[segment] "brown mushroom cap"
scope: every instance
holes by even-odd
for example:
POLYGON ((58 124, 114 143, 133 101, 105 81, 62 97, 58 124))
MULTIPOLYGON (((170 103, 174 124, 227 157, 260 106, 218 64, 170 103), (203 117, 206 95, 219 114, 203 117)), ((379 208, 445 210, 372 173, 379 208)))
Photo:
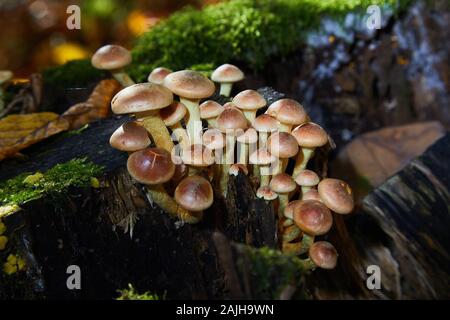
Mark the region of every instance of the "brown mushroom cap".
POLYGON ((302 200, 296 200, 289 202, 286 206, 284 210, 284 215, 286 218, 293 219, 293 216, 295 211, 296 205, 297 207, 300 203, 301 205, 302 200))
POLYGON ((226 140, 223 134, 220 130, 216 129, 212 128, 214 129, 209 129, 204 132, 202 138, 203 145, 212 150, 220 149, 224 148, 226 144, 226 140))
POLYGON ((321 181, 318 186, 318 191, 321 198, 324 204, 333 211, 340 214, 346 214, 351 213, 354 207, 354 202, 351 189, 349 185, 345 182, 341 180, 328 178, 321 181))
POLYGON ((189 99, 201 99, 209 97, 214 94, 215 88, 214 83, 201 73, 195 71, 187 70, 183 70, 181 71, 173 72, 166 76, 164 80, 164 85, 168 88, 175 94, 181 97, 189 99))
POLYGON ((244 73, 237 67, 233 65, 229 64, 223 64, 214 70, 211 76, 211 80, 215 82, 224 83, 232 83, 240 81, 244 78, 244 73))
POLYGON ((264 148, 260 148, 252 153, 249 157, 249 161, 251 164, 260 165, 269 165, 273 163, 277 160, 277 158, 271 154, 268 150, 264 148))
POLYGON ((176 188, 174 196, 176 201, 179 205, 185 209, 193 212, 197 212, 202 211, 208 208, 212 205, 214 197, 213 196, 213 190, 209 181, 204 178, 199 176, 193 175, 183 179, 176 188))
POLYGON ((285 173, 280 173, 274 176, 273 176, 270 182, 270 186, 271 190, 279 194, 283 194, 291 192, 295 190, 296 186, 295 182, 291 176, 285 173))
POLYGON ((328 143, 328 136, 324 129, 320 126, 312 122, 308 122, 297 127, 291 133, 295 138, 298 142, 299 146, 309 148, 314 148, 323 146, 328 143))
POLYGON ((304 169, 295 177, 295 181, 299 186, 312 187, 317 185, 320 181, 320 179, 318 175, 313 171, 312 170, 304 169))
POLYGON ((242 112, 236 108, 230 107, 224 109, 222 113, 217 117, 217 123, 218 129, 229 134, 231 132, 233 132, 239 129, 243 130, 247 128, 247 120, 242 112))
POLYGON ((313 189, 309 190, 303 194, 302 195, 302 200, 311 200, 322 201, 319 194, 317 190, 313 189))
POLYGON ((307 121, 308 116, 302 105, 296 101, 291 99, 281 99, 271 104, 265 113, 275 118, 279 121, 286 124, 294 125, 298 125, 303 123, 307 121))
POLYGON ((258 92, 254 90, 249 89, 244 91, 243 91, 238 94, 233 98, 232 102, 239 108, 243 110, 256 110, 265 107, 267 103, 263 96, 258 93, 258 92))
POLYGON ((126 151, 131 152, 140 150, 144 149, 150 145, 151 141, 145 128, 134 122, 127 122, 122 125, 111 135, 110 140, 110 145, 114 148, 122 151, 126 151))
POLYGON ((238 163, 231 165, 231 166, 229 170, 229 174, 232 175, 236 176, 238 175, 240 171, 245 175, 248 175, 248 169, 246 165, 238 163))
POLYGON ((111 103, 112 111, 116 114, 123 114, 136 113, 161 109, 170 105, 173 101, 173 96, 172 92, 163 86, 151 83, 140 83, 124 88, 114 96, 111 103))
POLYGON ((94 67, 98 69, 107 70, 113 70, 122 68, 126 66, 131 63, 132 57, 130 51, 123 47, 118 45, 105 45, 97 50, 91 58, 91 62, 94 67))
POLYGON ((258 135, 255 129, 253 128, 249 128, 241 135, 237 137, 237 141, 241 143, 249 144, 253 144, 257 142, 258 140, 258 135))
POLYGON ((235 104, 231 102, 228 102, 223 105, 224 109, 229 108, 238 108, 235 104))
POLYGON ((274 155, 280 158, 289 158, 294 156, 298 153, 299 149, 296 139, 290 134, 286 132, 276 132, 271 135, 267 141, 267 147, 270 152, 274 155))
POLYGON ((332 226, 333 220, 332 215, 329 209, 322 203, 318 201, 312 200, 303 200, 295 206, 293 215, 293 219, 298 227, 303 231, 308 234, 313 236, 322 235, 328 232, 332 226))
POLYGON ((203 119, 207 119, 214 118, 220 115, 224 109, 224 107, 215 101, 211 100, 210 100, 203 102, 199 107, 200 113, 200 117, 203 119))
POLYGON ((164 82, 165 77, 169 74, 172 73, 172 70, 163 67, 159 67, 152 70, 147 79, 148 81, 149 82, 162 85, 164 82))
POLYGON ((148 148, 135 152, 129 156, 127 163, 128 171, 132 177, 141 183, 151 185, 165 183, 171 179, 175 172, 175 165, 171 160, 171 156, 169 152, 160 148, 148 148))
POLYGON ((275 200, 278 196, 278 194, 271 190, 269 186, 263 186, 259 188, 258 189, 256 195, 259 198, 269 201, 275 200))
POLYGON ((266 114, 262 114, 255 118, 255 119, 252 124, 253 127, 259 132, 273 132, 277 131, 279 127, 279 123, 276 119, 271 116, 266 114))
POLYGON ((170 105, 166 107, 159 110, 159 113, 161 118, 164 122, 166 126, 172 126, 181 121, 185 116, 187 112, 187 110, 186 106, 182 103, 177 101, 173 101, 170 105))
POLYGON ((183 150, 181 157, 184 164, 192 166, 200 167, 204 167, 212 165, 215 161, 215 160, 212 154, 211 149, 207 148, 203 145, 199 144, 193 144, 183 150))
POLYGON ((309 256, 314 263, 319 267, 325 269, 334 269, 337 264, 338 253, 334 246, 330 243, 325 241, 319 241, 312 244, 309 250, 309 256))

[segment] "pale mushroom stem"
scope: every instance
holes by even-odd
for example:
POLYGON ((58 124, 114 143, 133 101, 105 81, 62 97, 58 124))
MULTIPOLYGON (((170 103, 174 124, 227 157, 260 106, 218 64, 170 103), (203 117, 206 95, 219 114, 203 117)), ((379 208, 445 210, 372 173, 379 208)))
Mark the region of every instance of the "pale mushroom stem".
POLYGON ((292 225, 288 227, 283 231, 283 235, 282 238, 283 242, 289 242, 293 241, 298 238, 301 234, 301 232, 299 228, 294 225, 292 225))
POLYGON ((299 254, 302 254, 306 253, 314 242, 315 237, 307 234, 303 232, 303 236, 299 246, 300 252, 299 254))
POLYGON ((112 71, 112 74, 113 76, 122 86, 127 87, 135 84, 135 82, 131 79, 127 73, 122 70, 115 70, 117 71, 112 71))
POLYGON ((308 162, 312 157, 314 153, 314 148, 310 148, 302 147, 300 152, 298 154, 296 159, 296 163, 294 168, 292 176, 295 177, 303 170, 306 169, 308 162))
POLYGON ((257 110, 243 110, 244 115, 247 120, 251 125, 254 121, 256 117, 256 114, 257 110))
POLYGON ((190 146, 190 142, 189 137, 187 132, 182 126, 179 122, 172 126, 171 125, 172 132, 175 137, 182 148, 186 148, 190 146))
POLYGON ((202 128, 199 107, 199 100, 193 100, 181 97, 179 101, 185 105, 189 112, 188 121, 187 119, 186 125, 190 140, 191 144, 201 144, 202 138, 202 128))
POLYGON ((284 215, 284 211, 286 207, 289 202, 289 194, 287 193, 283 193, 285 194, 278 194, 279 201, 278 214, 280 220, 284 215))
POLYGON ((239 143, 239 158, 238 163, 240 163, 246 165, 247 163, 248 153, 249 147, 247 143, 239 143))
POLYGON ((220 95, 227 96, 225 97, 230 97, 231 92, 233 84, 234 83, 221 83, 220 86, 220 95))
POLYGON ((235 141, 236 143, 235 137, 233 133, 227 133, 226 136, 226 141, 225 160, 223 164, 222 165, 222 172, 220 182, 220 189, 225 198, 227 192, 229 177, 229 170, 232 164, 234 164, 234 157, 235 141))
POLYGON ((280 132, 284 132, 291 133, 292 127, 292 125, 283 123, 280 123, 278 127, 280 132))
POLYGON ((260 166, 260 187, 268 186, 270 182, 270 174, 271 166, 269 165, 263 165, 265 166, 260 166))
POLYGON ((259 144, 258 148, 262 149, 267 147, 267 142, 269 133, 267 132, 262 132, 262 131, 258 133, 259 144))
POLYGON ((160 117, 158 111, 147 112, 139 115, 137 113, 136 118, 141 120, 144 127, 151 135, 153 140, 157 147, 163 148, 169 152, 172 152, 174 145, 169 132, 163 121, 160 117))
POLYGON ((179 206, 173 198, 168 195, 166 191, 162 185, 152 185, 147 187, 147 192, 150 197, 154 203, 158 205, 162 210, 170 214, 172 217, 177 218, 186 223, 195 224, 201 221, 202 217, 202 213, 194 213, 186 210, 179 206))
POLYGON ((302 196, 307 192, 311 190, 311 187, 307 186, 301 186, 301 194, 302 196))
POLYGON ((217 122, 216 118, 209 118, 211 119, 207 119, 208 127, 211 128, 217 128, 217 122))

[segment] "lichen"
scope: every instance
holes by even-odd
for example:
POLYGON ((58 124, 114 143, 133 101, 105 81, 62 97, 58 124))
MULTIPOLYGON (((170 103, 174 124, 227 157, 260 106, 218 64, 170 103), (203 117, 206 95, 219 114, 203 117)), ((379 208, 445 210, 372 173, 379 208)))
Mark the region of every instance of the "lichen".
POLYGON ((9 212, 14 212, 19 206, 47 195, 54 195, 64 193, 71 187, 86 187, 90 186, 94 183, 93 179, 101 173, 103 168, 85 159, 75 159, 55 166, 44 173, 24 173, 6 181, 0 182, 0 208, 15 208, 15 210, 0 210, 0 216, 5 215, 9 212))
POLYGON ((141 294, 137 293, 135 288, 130 284, 128 284, 128 288, 126 289, 119 290, 120 296, 116 299, 119 300, 162 300, 165 298, 159 296, 155 294, 151 294, 150 292, 146 292, 141 294))

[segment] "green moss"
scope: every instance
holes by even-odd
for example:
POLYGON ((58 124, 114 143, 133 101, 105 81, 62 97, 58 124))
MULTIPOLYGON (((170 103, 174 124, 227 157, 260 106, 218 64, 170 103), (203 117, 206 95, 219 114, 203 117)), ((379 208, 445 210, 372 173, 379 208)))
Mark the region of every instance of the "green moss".
POLYGON ((137 293, 134 287, 130 284, 128 284, 128 288, 127 289, 119 290, 120 296, 116 299, 119 300, 163 300, 164 298, 157 295, 146 292, 142 294, 137 293))
POLYGON ((18 206, 33 200, 38 199, 46 195, 51 195, 64 193, 71 187, 88 187, 91 183, 91 178, 99 175, 103 169, 97 165, 84 159, 74 159, 65 163, 56 165, 43 174, 37 173, 30 175, 30 173, 24 173, 6 181, 0 182, 0 204, 2 207, 11 206, 18 206))

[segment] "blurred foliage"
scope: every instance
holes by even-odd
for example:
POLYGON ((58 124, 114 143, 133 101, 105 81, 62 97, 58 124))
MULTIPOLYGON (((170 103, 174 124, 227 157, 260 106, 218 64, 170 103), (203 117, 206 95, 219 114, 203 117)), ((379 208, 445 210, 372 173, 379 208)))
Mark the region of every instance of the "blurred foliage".
POLYGON ((53 88, 66 88, 85 87, 87 83, 97 82, 109 75, 105 72, 94 68, 91 64, 90 60, 77 60, 71 61, 61 66, 53 67, 47 69, 43 71, 44 85, 53 88))
POLYGON ((152 294, 148 292, 146 292, 142 294, 137 293, 134 287, 130 284, 128 284, 128 288, 127 289, 119 290, 120 296, 116 299, 119 300, 163 300, 164 298, 163 296, 162 298, 155 294, 152 294))

